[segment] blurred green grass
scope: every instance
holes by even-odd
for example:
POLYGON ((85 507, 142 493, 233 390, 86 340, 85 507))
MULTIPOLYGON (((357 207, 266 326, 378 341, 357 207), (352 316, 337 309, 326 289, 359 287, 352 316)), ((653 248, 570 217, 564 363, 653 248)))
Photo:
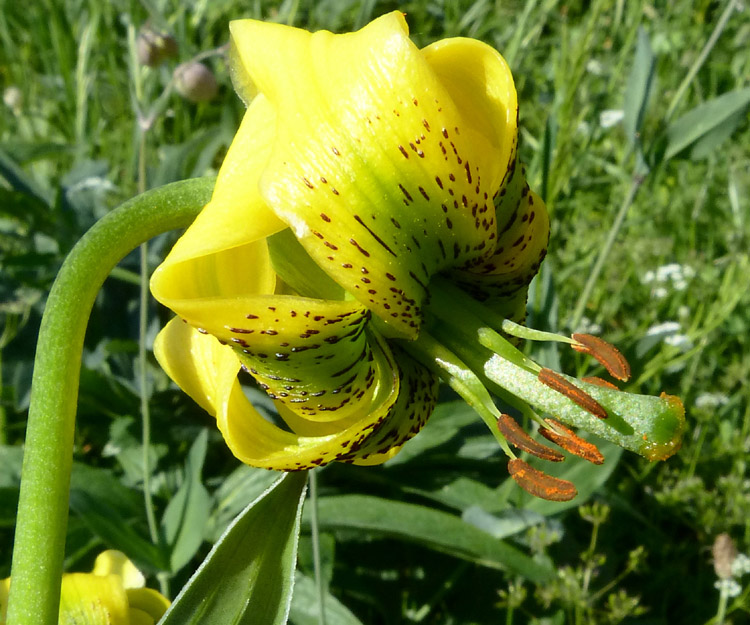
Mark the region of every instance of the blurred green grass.
MULTIPOLYGON (((523 523, 517 513, 530 505, 501 484, 506 474, 498 457, 486 452, 483 432, 471 429, 456 411, 440 415, 430 427, 450 437, 383 469, 328 468, 321 478, 325 494, 357 493, 410 501, 464 514, 474 505, 513 527, 512 540, 559 571, 558 582, 543 589, 527 582, 522 602, 519 580, 469 561, 466 565, 422 545, 408 545, 339 530, 326 535, 331 590, 366 623, 474 623, 517 622, 560 623, 705 623, 715 614, 718 599, 709 548, 717 534, 728 531, 741 551, 750 551, 750 344, 750 261, 750 127, 746 108, 737 116, 730 136, 702 151, 690 147, 667 162, 653 161, 586 303, 581 322, 572 328, 573 312, 631 182, 638 161, 621 119, 642 27, 654 56, 653 81, 640 132, 644 144, 659 136, 676 93, 722 15, 728 2, 677 0, 673 2, 449 1, 379 2, 375 0, 138 2, 85 0, 3 3, 0 13, 0 84, 5 102, 0 120, 0 217, 2 417, 0 504, 0 577, 8 574, 17 481, 18 446, 22 441, 36 331, 47 290, 64 255, 94 220, 139 190, 139 115, 152 108, 177 63, 227 43, 227 21, 241 17, 272 19, 312 29, 351 30, 396 7, 404 11, 419 46, 449 35, 479 37, 502 51, 514 72, 521 105, 521 149, 533 188, 543 190, 553 220, 549 256, 531 293, 530 319, 536 326, 569 332, 585 324, 622 347, 634 369, 633 391, 680 395, 688 412, 688 430, 681 453, 666 463, 652 464, 623 453, 605 484, 589 471, 595 499, 609 507, 609 519, 594 522, 598 536, 591 544, 591 514, 547 509, 523 523), (175 36, 180 57, 154 69, 137 66, 135 37, 146 22, 175 36), (627 577, 629 553, 643 546, 645 554, 627 577), (640 616, 619 591, 640 598, 640 616)), ((100 497, 112 478, 124 495, 104 503, 120 524, 130 524, 147 561, 148 531, 137 494, 142 487, 137 363, 138 258, 128 257, 97 303, 87 339, 75 460, 97 470, 100 497)), ((160 512, 184 480, 183 461, 197 432, 210 429, 203 481, 212 493, 211 537, 227 520, 235 496, 242 502, 252 473, 238 468, 201 412, 171 387, 154 362, 149 362, 148 385, 154 420, 151 487, 160 512)), ((160 107, 145 142, 145 182, 148 187, 216 171, 243 113, 220 55, 206 60, 220 83, 216 99, 196 105, 171 94, 160 107)), ((746 9, 730 14, 725 28, 674 110, 673 120, 712 98, 750 85, 750 24, 746 9)), ((110 539, 79 496, 69 532, 68 565, 78 566, 110 539)), ((533 353, 540 360, 585 375, 591 365, 571 352, 543 346, 533 353)), ((149 265, 155 267, 173 237, 167 234, 150 245, 149 265)), ((736 623, 748 618, 749 586, 734 605, 736 623)), ((148 337, 152 338, 165 315, 153 307, 148 337)), ((191 571, 172 571, 173 592, 191 571)), ((309 573, 303 549, 301 569, 309 573)))

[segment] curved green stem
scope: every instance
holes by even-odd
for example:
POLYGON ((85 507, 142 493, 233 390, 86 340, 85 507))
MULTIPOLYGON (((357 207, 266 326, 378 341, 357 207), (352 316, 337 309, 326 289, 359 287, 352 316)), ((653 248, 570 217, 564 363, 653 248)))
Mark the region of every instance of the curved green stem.
POLYGON ((82 349, 87 322, 97 293, 112 268, 126 255, 143 242, 160 233, 189 225, 208 200, 213 187, 214 179, 195 179, 172 184, 138 196, 104 217, 78 242, 64 263, 52 288, 41 324, 34 369, 12 567, 12 579, 7 616, 7 625, 55 625, 58 619, 60 583, 67 525, 69 491, 75 419, 82 349))

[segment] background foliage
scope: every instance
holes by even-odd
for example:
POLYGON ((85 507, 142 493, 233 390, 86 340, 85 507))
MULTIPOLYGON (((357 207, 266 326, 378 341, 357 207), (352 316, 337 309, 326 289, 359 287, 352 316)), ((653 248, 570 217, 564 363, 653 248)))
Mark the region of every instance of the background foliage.
MULTIPOLYGON (((750 80, 750 22, 738 3, 686 0, 659 2, 527 0, 303 1, 43 1, 3 4, 0 13, 0 82, 5 102, 0 120, 0 364, 2 375, 0 421, 0 577, 8 576, 21 453, 36 335, 46 294, 65 253, 96 219, 142 188, 215 172, 243 113, 220 52, 205 60, 219 81, 218 96, 209 102, 193 104, 170 90, 160 99, 177 63, 226 44, 229 19, 253 16, 315 29, 350 30, 396 7, 404 11, 419 46, 447 36, 475 36, 497 47, 512 66, 521 100, 522 152, 533 187, 544 194, 554 223, 550 252, 530 298, 530 324, 563 332, 587 328, 620 345, 634 367, 633 391, 680 395, 688 411, 688 432, 681 452, 667 463, 653 464, 602 445, 608 463, 599 468, 566 461, 565 472, 574 475, 582 495, 569 505, 533 500, 508 482, 501 453, 471 411, 448 394, 425 430, 384 468, 328 467, 318 473, 321 544, 328 623, 705 623, 715 617, 719 598, 710 550, 715 537, 726 531, 744 553, 750 549, 750 355, 749 344, 750 132, 746 105, 750 80), (138 65, 136 35, 146 22, 175 36, 179 57, 152 69, 138 65), (739 96, 686 118, 682 115, 730 91, 739 96), (596 259, 607 254, 589 297, 581 299, 596 259), (705 61, 699 55, 713 33, 719 34, 705 61)), ((137 252, 123 262, 99 296, 84 353, 66 566, 84 570, 103 547, 121 548, 173 597, 236 513, 272 482, 274 474, 237 465, 207 416, 171 384, 150 355, 143 370, 138 361, 140 265, 137 252), (144 448, 140 412, 141 391, 150 399, 151 437, 144 448), (155 522, 149 530, 144 482, 152 498, 155 522)), ((304 515, 293 624, 317 623, 308 517, 304 515)), ((565 348, 533 346, 536 359, 580 375, 592 365, 565 348)), ((750 584, 728 602, 728 619, 750 620, 750 584)), ((150 303, 145 338, 148 345, 168 314, 150 303)), ((175 236, 166 234, 148 247, 148 266, 154 268, 175 236)))

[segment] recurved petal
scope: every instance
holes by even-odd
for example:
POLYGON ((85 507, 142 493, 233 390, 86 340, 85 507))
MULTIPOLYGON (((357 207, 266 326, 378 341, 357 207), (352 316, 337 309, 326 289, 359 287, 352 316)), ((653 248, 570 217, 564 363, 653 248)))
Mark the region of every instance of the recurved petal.
POLYGON ((207 297, 243 295, 262 292, 273 292, 275 279, 264 238, 286 227, 266 205, 259 193, 258 184, 260 174, 269 155, 275 122, 275 114, 264 97, 258 97, 248 110, 221 169, 211 201, 179 240, 152 278, 151 289, 157 299, 179 314, 189 316, 194 300, 207 297))
POLYGON ((324 31, 313 34, 287 27, 248 20, 231 23, 238 88, 248 97, 257 91, 269 99, 277 115, 275 145, 260 184, 263 195, 278 217, 289 224, 312 258, 335 280, 388 324, 396 335, 415 337, 421 317, 421 306, 431 275, 446 268, 474 265, 493 252, 496 229, 491 186, 503 176, 515 138, 515 94, 500 56, 484 51, 483 44, 457 44, 431 50, 429 59, 410 42, 402 13, 394 12, 349 35, 334 35, 324 31), (477 70, 461 82, 456 76, 456 67, 470 52, 480 50, 481 66, 497 68, 483 73, 493 86, 482 82, 483 71, 477 70), (475 118, 498 113, 502 91, 514 94, 498 121, 475 118), (467 105, 475 94, 481 103, 467 105), (464 88, 481 92, 463 95, 464 88))
POLYGON ((245 396, 237 377, 242 364, 232 348, 221 344, 213 336, 201 334, 188 325, 175 320, 165 327, 157 338, 154 351, 161 365, 179 386, 217 419, 217 424, 234 455, 248 465, 276 470, 298 470, 310 468, 336 460, 356 461, 365 454, 380 454, 381 462, 389 457, 384 445, 396 446, 409 436, 400 429, 406 408, 417 415, 410 422, 409 429, 414 428, 417 421, 423 421, 434 405, 437 384, 433 379, 429 385, 414 383, 415 373, 402 374, 387 345, 374 337, 372 350, 379 377, 376 391, 369 405, 362 405, 360 412, 338 422, 306 423, 305 435, 281 429, 261 416, 245 396), (370 439, 379 443, 374 450, 367 444, 370 439), (386 435, 393 430, 399 432, 395 437, 386 435), (401 374, 406 379, 402 387, 401 374))
POLYGON ((150 624, 158 622, 170 606, 170 601, 158 592, 149 588, 135 588, 126 590, 131 616, 131 625, 136 625, 135 613, 142 622, 150 624))
POLYGON ((549 220, 545 205, 539 196, 528 188, 523 167, 513 165, 510 177, 505 182, 495 203, 499 229, 497 244, 493 255, 478 265, 467 270, 457 270, 451 273, 455 283, 478 300, 485 301, 498 314, 515 321, 524 321, 526 298, 528 285, 536 274, 546 253, 549 236, 549 220))
POLYGON ((63 576, 62 582, 59 625, 130 625, 129 612, 127 597, 120 577, 116 575, 99 576, 87 573, 71 573, 63 576))
POLYGON ((113 574, 120 577, 124 588, 142 588, 145 584, 145 579, 143 575, 124 553, 116 550, 107 550, 97 555, 92 573, 101 576, 113 574))
POLYGON ((355 454, 350 454, 348 459, 358 465, 373 465, 380 464, 396 455, 404 443, 418 433, 434 409, 437 402, 438 386, 438 379, 425 368, 414 360, 404 351, 396 347, 391 347, 401 383, 398 398, 389 411, 388 426, 381 428, 365 441, 355 454))
POLYGON ((306 298, 289 295, 258 295, 245 297, 196 299, 189 302, 190 308, 184 319, 192 326, 235 348, 242 364, 271 398, 281 401, 292 411, 314 421, 332 421, 339 420, 371 404, 377 381, 383 377, 365 329, 370 312, 356 301, 332 301, 306 298))
POLYGON ((227 377, 236 376, 240 369, 241 364, 231 347, 222 345, 214 338, 200 333, 179 318, 173 318, 158 334, 154 342, 154 355, 161 366, 171 379, 186 393, 207 412, 215 417, 217 413, 216 407, 220 391, 220 381, 227 377))
POLYGON ((487 138, 496 151, 491 162, 484 164, 490 188, 498 191, 516 157, 517 145, 518 106, 516 89, 510 69, 502 56, 493 48, 475 39, 463 38, 452 38, 438 41, 421 50, 426 60, 462 114, 466 124, 471 124, 474 134, 487 138))

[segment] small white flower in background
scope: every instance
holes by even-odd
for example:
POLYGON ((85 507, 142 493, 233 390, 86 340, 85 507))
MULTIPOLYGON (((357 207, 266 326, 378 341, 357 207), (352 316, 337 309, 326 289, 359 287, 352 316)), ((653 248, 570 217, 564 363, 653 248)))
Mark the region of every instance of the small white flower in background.
POLYGON ((646 332, 646 336, 672 335, 676 333, 681 329, 681 325, 677 322, 673 321, 668 321, 650 327, 646 332))
POLYGON ((22 109, 23 103, 23 94, 17 86, 11 85, 4 90, 3 95, 3 101, 6 106, 12 110, 15 115, 19 115, 22 109))
POLYGON ((594 75, 602 75, 604 70, 602 63, 595 59, 592 59, 587 62, 586 66, 586 70, 590 73, 594 75))
POLYGON ((67 188, 67 193, 75 193, 85 191, 92 191, 106 193, 116 191, 117 187, 110 181, 100 176, 90 176, 80 180, 67 188))
POLYGON ((696 398, 694 404, 696 408, 708 410, 714 409, 724 405, 730 400, 726 395, 719 393, 703 393, 696 398))
POLYGON ((742 588, 740 584, 732 578, 718 580, 714 583, 714 587, 720 591, 724 595, 729 598, 737 597, 742 592, 742 588))
POLYGON ((670 335, 664 338, 664 343, 673 347, 678 348, 681 352, 686 352, 693 348, 694 344, 690 338, 686 335, 678 333, 670 335))
POLYGON ((624 116, 624 111, 619 109, 609 109, 601 112, 599 118, 600 127, 606 129, 615 126, 623 120, 624 116))
POLYGON ((687 351, 693 347, 693 341, 686 335, 681 333, 682 327, 680 323, 675 321, 668 321, 649 327, 644 336, 652 340, 643 342, 639 349, 640 353, 645 353, 659 341, 663 341, 667 345, 677 348, 684 352, 687 351))
POLYGON ((750 574, 750 557, 743 553, 737 555, 732 563, 731 568, 732 575, 735 577, 741 577, 746 574, 750 574))
POLYGON ((695 271, 690 265, 682 265, 675 263, 671 263, 658 267, 655 271, 650 270, 645 273, 642 278, 642 284, 652 284, 652 296, 658 299, 662 299, 668 295, 670 289, 677 291, 682 291, 686 289, 690 280, 695 276, 695 271))
POLYGON ((584 316, 581 320, 578 327, 575 331, 577 333, 597 335, 600 335, 602 331, 602 327, 600 324, 593 322, 588 317, 584 316))

